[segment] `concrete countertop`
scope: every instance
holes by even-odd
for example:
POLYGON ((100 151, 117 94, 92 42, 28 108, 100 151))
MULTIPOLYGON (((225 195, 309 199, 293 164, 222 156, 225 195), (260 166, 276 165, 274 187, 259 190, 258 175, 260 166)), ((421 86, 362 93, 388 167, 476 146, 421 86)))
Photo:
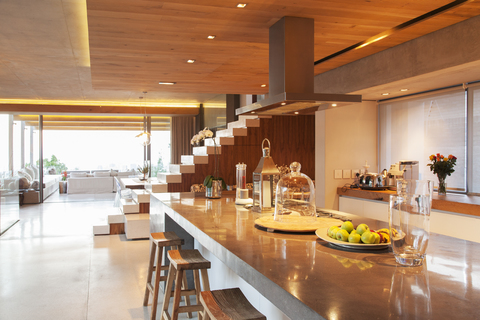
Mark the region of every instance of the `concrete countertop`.
MULTIPOLYGON (((469 215, 480 216, 480 197, 461 194, 448 193, 444 196, 440 196, 434 191, 432 202, 432 209, 469 215)), ((339 187, 337 190, 337 194, 341 196, 346 196, 370 200, 376 200, 385 202, 389 202, 390 195, 395 195, 397 191, 381 190, 365 190, 358 188, 353 188, 339 187)))
MULTIPOLYGON (((155 215, 166 214, 223 262, 292 319, 423 319, 473 319, 479 315, 477 303, 480 299, 480 285, 478 279, 480 272, 480 245, 469 241, 432 234, 428 248, 426 262, 422 267, 402 267, 396 264, 390 249, 371 251, 352 251, 331 245, 312 234, 300 234, 270 233, 255 227, 254 221, 259 215, 234 205, 234 197, 228 196, 212 200, 186 193, 153 194, 162 208, 152 208, 152 221, 156 221, 155 215)), ((385 223, 350 215, 354 224, 366 223, 373 229, 384 227, 385 223)))

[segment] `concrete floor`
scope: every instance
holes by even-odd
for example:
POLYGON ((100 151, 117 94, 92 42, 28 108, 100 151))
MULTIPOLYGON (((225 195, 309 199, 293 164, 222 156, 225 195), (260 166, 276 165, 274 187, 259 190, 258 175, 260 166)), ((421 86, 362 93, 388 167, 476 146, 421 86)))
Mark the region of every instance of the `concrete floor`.
MULTIPOLYGON (((75 320, 80 319, 149 319, 150 307, 143 307, 143 297, 148 266, 149 244, 148 240, 126 240, 125 235, 93 236, 92 225, 113 207, 113 196, 111 200, 95 199, 88 195, 83 199, 76 197, 70 201, 53 198, 43 204, 21 206, 20 221, 4 234, 0 239, 0 320, 49 319, 75 320)), ((186 315, 181 315, 180 319, 187 319, 186 315)), ((163 297, 160 297, 160 308, 163 297)), ((159 311, 156 319, 160 319, 159 311)))

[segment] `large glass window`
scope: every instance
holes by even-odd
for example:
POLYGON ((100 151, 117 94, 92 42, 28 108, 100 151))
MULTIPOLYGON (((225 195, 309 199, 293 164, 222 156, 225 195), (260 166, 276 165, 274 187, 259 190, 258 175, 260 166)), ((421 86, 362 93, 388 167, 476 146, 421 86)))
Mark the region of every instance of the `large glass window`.
POLYGON ((0 114, 0 151, 1 149, 0 156, 0 178, 8 177, 9 173, 9 153, 10 155, 9 144, 9 115, 0 114))
POLYGON ((470 87, 472 100, 471 102, 473 106, 473 119, 471 119, 472 128, 471 132, 472 146, 472 163, 471 168, 473 176, 471 180, 471 192, 479 194, 480 192, 480 85, 470 87))
POLYGON ((380 120, 380 168, 389 169, 390 165, 402 160, 414 160, 419 161, 419 178, 438 181, 428 166, 430 155, 439 153, 446 156, 452 154, 458 158, 454 173, 447 180, 447 187, 449 191, 466 192, 466 156, 467 152, 466 137, 466 106, 465 91, 461 88, 384 102, 379 104, 380 120))

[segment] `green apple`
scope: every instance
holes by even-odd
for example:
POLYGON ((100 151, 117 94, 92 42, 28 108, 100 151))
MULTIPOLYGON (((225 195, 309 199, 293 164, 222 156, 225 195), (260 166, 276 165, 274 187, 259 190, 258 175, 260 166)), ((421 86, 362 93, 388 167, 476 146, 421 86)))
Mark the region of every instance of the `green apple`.
POLYGON ((357 226, 356 232, 361 235, 363 235, 363 233, 370 230, 368 226, 365 224, 361 224, 357 226))
POLYGON ((337 232, 340 228, 337 226, 333 226, 329 227, 329 228, 327 233, 329 237, 336 239, 336 234, 337 232))
POLYGON ((349 233, 345 230, 343 229, 339 229, 336 234, 336 239, 340 241, 348 242, 349 233))
POLYGON ((361 241, 366 244, 374 244, 376 240, 376 238, 373 232, 367 231, 361 235, 361 241))
POLYGON ((351 221, 346 221, 341 225, 341 229, 343 229, 347 231, 349 233, 351 233, 354 228, 354 227, 351 221))
POLYGON ((351 232, 348 238, 348 242, 353 243, 360 243, 361 239, 361 236, 357 233, 353 231, 352 230, 352 234, 351 232))

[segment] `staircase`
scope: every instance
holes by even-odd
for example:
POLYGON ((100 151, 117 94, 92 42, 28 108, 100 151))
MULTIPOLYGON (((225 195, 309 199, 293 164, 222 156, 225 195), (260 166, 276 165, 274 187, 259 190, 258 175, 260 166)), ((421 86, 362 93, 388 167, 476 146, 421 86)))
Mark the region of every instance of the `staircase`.
MULTIPOLYGON (((241 115, 238 120, 227 124, 227 129, 217 131, 215 137, 205 139, 204 146, 193 147, 193 155, 181 155, 181 164, 170 164, 168 173, 158 173, 157 178, 159 182, 168 184, 168 192, 189 192, 191 184, 201 184, 206 176, 213 173, 213 166, 215 151, 215 147, 219 162, 224 161, 225 156, 222 157, 223 146, 235 146, 235 137, 246 137, 249 132, 249 128, 259 128, 260 124, 261 118, 271 118, 271 116, 241 115), (193 181, 190 184, 186 183, 185 178, 188 177, 188 181, 193 181), (184 184, 181 188, 179 184, 184 184)), ((228 185, 236 182, 233 181, 226 181, 228 185)), ((234 165, 229 170, 235 171, 234 165)), ((221 176, 225 178, 222 173, 221 169, 221 176)))

